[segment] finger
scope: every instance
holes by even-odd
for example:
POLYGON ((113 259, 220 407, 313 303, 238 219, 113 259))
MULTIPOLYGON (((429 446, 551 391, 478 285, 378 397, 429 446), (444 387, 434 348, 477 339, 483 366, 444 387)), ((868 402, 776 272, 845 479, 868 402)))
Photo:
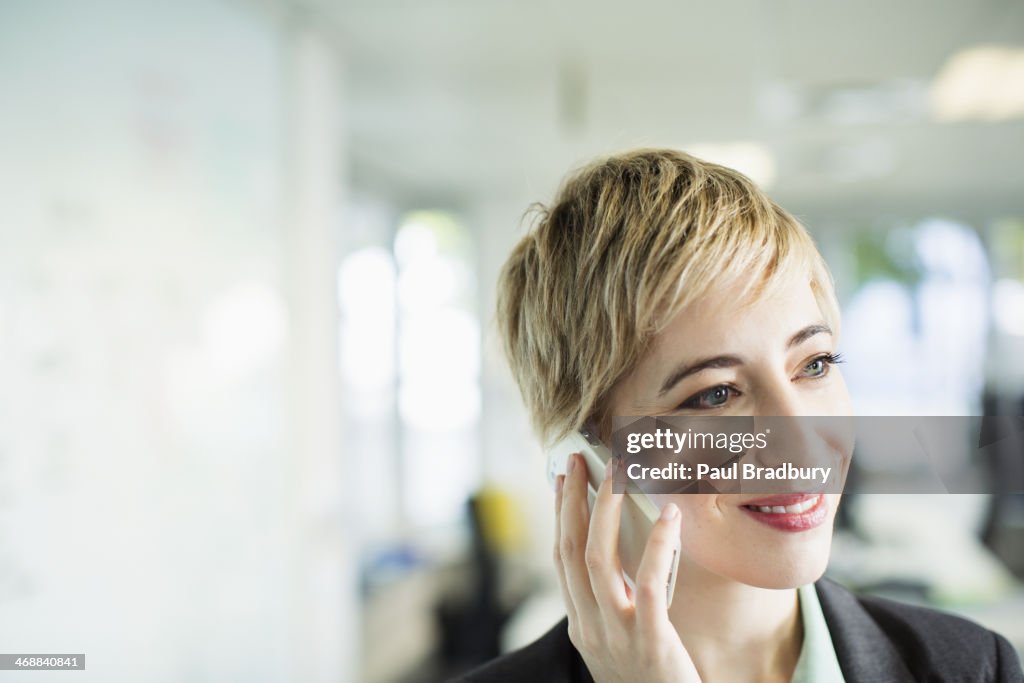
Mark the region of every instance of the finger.
POLYGON ((623 494, 613 494, 614 458, 610 458, 606 467, 605 477, 598 489, 590 520, 588 538, 585 554, 585 563, 589 571, 591 587, 597 603, 601 610, 606 613, 626 609, 631 605, 624 587, 621 565, 618 550, 618 542, 623 494))
POLYGON ((637 572, 636 589, 636 607, 637 625, 643 631, 651 632, 667 621, 667 583, 675 552, 679 552, 679 528, 681 515, 677 506, 673 503, 668 503, 664 508, 649 537, 637 572))
POLYGON ((574 623, 577 617, 576 613, 567 584, 564 567, 561 557, 560 544, 560 516, 562 504, 565 475, 559 475, 556 480, 555 510, 556 518, 555 522, 554 547, 553 557, 560 589, 570 623, 574 623))
POLYGON ((600 619, 600 613, 591 587, 584 556, 590 516, 587 495, 587 468, 582 456, 577 453, 570 456, 569 465, 563 489, 563 498, 560 516, 561 534, 559 546, 561 558, 566 575, 567 586, 578 617, 588 622, 600 619))

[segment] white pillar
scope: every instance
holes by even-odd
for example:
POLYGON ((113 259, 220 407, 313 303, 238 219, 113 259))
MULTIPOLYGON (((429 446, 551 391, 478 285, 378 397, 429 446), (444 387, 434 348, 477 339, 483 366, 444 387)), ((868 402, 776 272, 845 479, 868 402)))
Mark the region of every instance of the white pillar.
POLYGON ((289 454, 291 481, 292 586, 291 621, 292 681, 337 683, 357 680, 358 606, 354 551, 346 528, 353 517, 345 507, 343 450, 340 437, 341 403, 338 361, 337 245, 343 205, 345 143, 342 132, 340 56, 329 38, 315 28, 311 21, 297 16, 289 27, 286 97, 287 119, 286 127, 288 200, 283 233, 290 314, 289 403, 289 454))

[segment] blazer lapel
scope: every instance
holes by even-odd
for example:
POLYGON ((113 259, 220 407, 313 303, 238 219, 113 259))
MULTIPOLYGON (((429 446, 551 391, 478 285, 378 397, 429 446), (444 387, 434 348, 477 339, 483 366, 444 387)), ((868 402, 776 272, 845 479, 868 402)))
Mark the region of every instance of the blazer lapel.
POLYGON ((815 585, 821 606, 846 683, 864 683, 914 681, 913 677, 888 636, 883 632, 858 601, 853 594, 829 579, 820 579, 815 585))

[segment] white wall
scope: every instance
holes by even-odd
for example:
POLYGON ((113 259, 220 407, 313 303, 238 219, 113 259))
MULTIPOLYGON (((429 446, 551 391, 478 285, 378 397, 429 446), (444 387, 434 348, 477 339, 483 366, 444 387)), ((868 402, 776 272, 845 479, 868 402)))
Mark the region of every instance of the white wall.
MULTIPOLYGON (((335 368, 321 346, 305 345, 321 329, 330 332, 336 311, 329 294, 311 294, 309 308, 296 312, 301 288, 321 283, 325 261, 303 263, 310 253, 330 259, 329 234, 337 219, 341 175, 320 179, 341 164, 342 148, 327 162, 293 153, 295 119, 321 124, 313 133, 330 132, 310 107, 336 107, 333 90, 308 96, 287 111, 284 96, 297 71, 312 70, 306 95, 333 79, 331 47, 312 47, 297 27, 245 4, 224 2, 61 2, 5 4, 0 8, 0 391, 0 641, 5 652, 85 652, 88 668, 75 681, 342 680, 353 663, 342 647, 355 631, 341 596, 354 597, 339 525, 343 512, 337 488, 320 486, 310 498, 310 481, 330 482, 339 455, 331 424, 335 368), (317 185, 305 194, 286 192, 287 174, 299 170, 317 185)), ((68 674, 39 674, 32 680, 64 680, 68 674)))

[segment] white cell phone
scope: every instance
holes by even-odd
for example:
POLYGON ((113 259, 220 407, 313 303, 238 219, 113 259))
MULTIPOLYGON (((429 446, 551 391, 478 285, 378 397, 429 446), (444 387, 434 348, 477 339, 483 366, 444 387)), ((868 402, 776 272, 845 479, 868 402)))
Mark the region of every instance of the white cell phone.
MULTIPOLYGON (((650 498, 636 487, 627 488, 623 502, 619 535, 619 557, 627 583, 635 590, 635 577, 650 533, 660 514, 660 510, 650 498)), ((565 474, 569 455, 573 453, 582 453, 587 466, 588 476, 588 501, 591 511, 595 502, 597 489, 604 477, 606 464, 613 455, 600 439, 594 429, 586 427, 569 435, 547 451, 549 483, 554 487, 557 476, 565 474)), ((679 549, 678 544, 674 552, 666 587, 667 604, 671 605, 679 559, 679 549)))

